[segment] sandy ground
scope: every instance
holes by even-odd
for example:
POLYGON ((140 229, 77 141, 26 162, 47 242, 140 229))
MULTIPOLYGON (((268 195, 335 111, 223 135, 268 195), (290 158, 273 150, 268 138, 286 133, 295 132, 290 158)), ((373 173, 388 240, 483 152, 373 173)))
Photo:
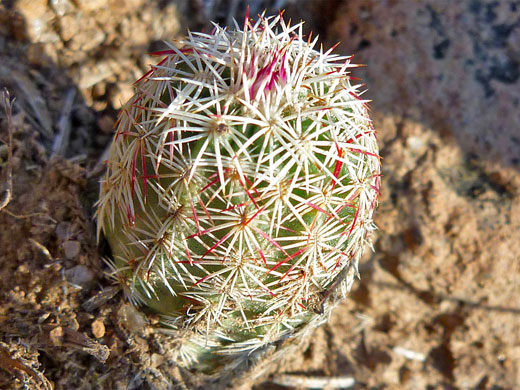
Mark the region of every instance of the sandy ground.
MULTIPOLYGON (((384 165, 383 187, 376 222, 379 228, 374 241, 374 252, 367 254, 361 266, 361 276, 348 299, 334 311, 328 323, 316 331, 307 348, 269 377, 245 383, 243 388, 266 389, 306 388, 316 378, 321 380, 320 388, 334 388, 332 380, 355 381, 354 389, 511 389, 520 387, 520 63, 520 1, 385 1, 250 1, 251 7, 275 12, 280 3, 286 7, 286 18, 305 19, 327 48, 339 40, 338 53, 356 53, 355 62, 367 65, 354 73, 366 82, 384 165)), ((92 217, 103 153, 109 143, 118 108, 132 93, 132 83, 156 60, 145 53, 161 49, 161 40, 180 37, 187 29, 209 29, 208 18, 229 24, 229 15, 244 16, 244 1, 205 2, 201 1, 89 0, 17 0, 0 4, 0 87, 7 87, 16 100, 13 109, 13 198, 0 214, 0 389, 150 389, 173 388, 189 381, 171 360, 165 337, 152 332, 153 318, 140 319, 103 273, 107 270, 101 259, 107 252, 103 244, 98 249, 92 217)), ((0 161, 2 190, 7 189, 7 121, 3 109, 0 113, 0 161)))

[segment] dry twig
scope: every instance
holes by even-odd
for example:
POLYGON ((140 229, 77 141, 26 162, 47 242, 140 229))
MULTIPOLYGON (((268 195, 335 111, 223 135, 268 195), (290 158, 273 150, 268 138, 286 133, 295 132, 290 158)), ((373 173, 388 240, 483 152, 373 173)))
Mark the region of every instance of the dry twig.
POLYGON ((50 390, 55 389, 51 382, 41 373, 33 369, 27 365, 20 361, 12 358, 8 349, 0 345, 0 367, 9 373, 13 375, 19 376, 18 373, 20 371, 24 373, 35 380, 35 381, 40 382, 41 389, 50 390))

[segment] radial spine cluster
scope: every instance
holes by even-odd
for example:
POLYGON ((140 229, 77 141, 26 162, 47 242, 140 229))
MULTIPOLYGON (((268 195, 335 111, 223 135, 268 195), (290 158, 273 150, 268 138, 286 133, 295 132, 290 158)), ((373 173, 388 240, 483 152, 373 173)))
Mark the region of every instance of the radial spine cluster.
POLYGON ((161 315, 163 326, 179 338, 179 359, 184 366, 212 373, 218 365, 239 362, 255 351, 295 334, 314 323, 318 323, 331 306, 329 300, 349 288, 357 271, 357 264, 374 228, 372 218, 379 192, 380 162, 374 128, 368 116, 366 102, 359 97, 359 85, 351 84, 351 58, 315 49, 316 39, 304 38, 301 23, 290 27, 280 16, 252 20, 246 17, 243 27, 232 31, 216 26, 211 34, 195 33, 155 54, 165 57, 135 84, 136 92, 120 113, 97 208, 98 234, 103 231, 112 249, 111 273, 134 304, 146 306, 161 315))

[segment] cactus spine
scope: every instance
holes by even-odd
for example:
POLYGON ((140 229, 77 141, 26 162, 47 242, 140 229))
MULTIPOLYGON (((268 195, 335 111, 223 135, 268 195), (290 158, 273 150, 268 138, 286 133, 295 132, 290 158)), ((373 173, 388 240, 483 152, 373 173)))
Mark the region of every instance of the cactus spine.
POLYGON ((280 16, 251 20, 246 17, 243 28, 230 31, 216 26, 211 34, 190 33, 186 39, 157 54, 165 57, 135 84, 136 93, 121 111, 97 207, 98 235, 103 230, 112 250, 111 269, 132 303, 145 306, 160 314, 165 327, 180 338, 178 354, 181 365, 211 374, 224 364, 235 365, 252 353, 319 323, 331 306, 328 298, 349 290, 357 269, 357 264, 373 228, 372 217, 377 201, 380 178, 380 162, 375 134, 365 103, 359 96, 359 85, 352 85, 349 76, 350 58, 313 49, 317 40, 303 39, 301 23, 290 27, 280 16))

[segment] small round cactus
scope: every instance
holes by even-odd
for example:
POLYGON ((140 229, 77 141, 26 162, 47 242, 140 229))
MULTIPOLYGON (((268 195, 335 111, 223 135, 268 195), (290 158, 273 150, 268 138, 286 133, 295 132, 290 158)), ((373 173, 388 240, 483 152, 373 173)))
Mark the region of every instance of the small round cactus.
POLYGON ((98 234, 103 230, 112 250, 110 265, 130 301, 159 313, 165 328, 178 338, 179 364, 207 373, 215 373, 219 367, 237 364, 265 347, 290 338, 320 322, 338 296, 349 289, 357 272, 357 264, 373 228, 372 216, 377 202, 380 179, 380 162, 374 128, 368 116, 366 102, 358 96, 359 85, 351 84, 351 58, 313 49, 317 40, 303 38, 301 23, 290 27, 281 16, 245 20, 243 29, 229 30, 216 26, 212 34, 190 33, 186 39, 157 54, 165 57, 135 84, 136 92, 120 113, 97 208, 98 234))

